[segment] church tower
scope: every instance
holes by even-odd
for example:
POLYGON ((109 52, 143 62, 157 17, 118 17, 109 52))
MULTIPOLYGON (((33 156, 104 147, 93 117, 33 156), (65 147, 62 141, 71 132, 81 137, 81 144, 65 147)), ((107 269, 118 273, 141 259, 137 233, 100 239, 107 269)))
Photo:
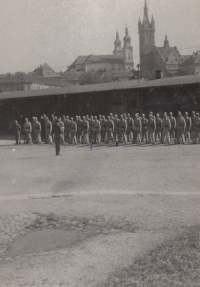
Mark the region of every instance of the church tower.
POLYGON ((125 32, 125 36, 123 40, 124 40, 123 53, 124 67, 127 71, 128 70, 132 71, 134 63, 133 62, 133 47, 131 45, 131 39, 128 32, 128 28, 126 26, 125 32))
POLYGON ((145 0, 143 20, 143 22, 142 23, 139 17, 138 27, 139 39, 140 60, 141 72, 143 69, 146 65, 147 57, 146 55, 153 51, 155 47, 155 22, 153 16, 152 14, 152 16, 151 23, 149 20, 147 3, 146 0, 145 0))
POLYGON ((113 55, 118 55, 123 56, 123 52, 121 46, 121 42, 119 38, 119 34, 117 31, 116 35, 116 39, 114 43, 114 48, 113 55))

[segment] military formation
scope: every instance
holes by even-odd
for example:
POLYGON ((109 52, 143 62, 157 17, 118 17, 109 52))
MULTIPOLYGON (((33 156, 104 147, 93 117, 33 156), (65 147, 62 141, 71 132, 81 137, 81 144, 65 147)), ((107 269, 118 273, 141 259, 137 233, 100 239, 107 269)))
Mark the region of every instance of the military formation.
POLYGON ((125 143, 130 142, 134 144, 140 144, 143 142, 147 144, 155 144, 155 142, 171 144, 172 142, 177 144, 182 143, 191 142, 195 144, 200 143, 200 118, 199 113, 192 112, 192 114, 189 118, 187 111, 183 116, 179 110, 177 117, 174 117, 171 111, 169 115, 165 112, 162 118, 157 113, 155 117, 152 111, 149 113, 148 118, 143 113, 140 118, 140 114, 136 113, 134 119, 128 114, 124 114, 119 117, 110 113, 108 117, 102 116, 76 116, 75 118, 67 116, 57 118, 53 114, 50 119, 44 114, 38 121, 37 117, 33 117, 31 122, 26 118, 23 127, 15 121, 16 144, 21 144, 20 135, 23 132, 25 144, 40 144, 42 143, 51 144, 58 139, 59 144, 99 144, 103 142, 108 143, 125 143))

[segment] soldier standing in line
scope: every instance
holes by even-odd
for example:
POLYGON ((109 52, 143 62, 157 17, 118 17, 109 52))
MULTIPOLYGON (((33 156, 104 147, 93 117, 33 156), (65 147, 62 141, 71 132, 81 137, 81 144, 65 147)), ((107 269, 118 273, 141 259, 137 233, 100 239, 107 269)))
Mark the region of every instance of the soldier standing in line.
POLYGON ((52 124, 52 140, 54 141, 55 130, 55 126, 56 122, 55 117, 53 114, 51 117, 51 120, 50 120, 52 124))
POLYGON ((35 127, 35 117, 32 117, 32 134, 31 132, 32 137, 32 141, 34 144, 35 140, 35 136, 36 132, 35 127))
POLYGON ((66 116, 66 118, 64 124, 64 136, 65 142, 70 143, 70 123, 69 116, 66 116))
POLYGON ((91 138, 90 125, 90 119, 88 115, 86 115, 86 121, 88 121, 89 127, 88 135, 89 143, 91 138))
POLYGON ((21 130, 21 128, 20 123, 19 125, 17 120, 15 120, 15 126, 14 124, 15 132, 16 145, 21 144, 20 136, 21 130))
MULTIPOLYGON (((191 130, 191 139, 193 139, 194 139, 194 122, 195 118, 196 118, 195 111, 192 111, 191 119, 192 123, 191 130)), ((194 142, 194 140, 193 140, 193 144, 194 142)))
POLYGON ((133 125, 134 133, 134 143, 142 144, 141 143, 141 136, 142 126, 140 118, 138 113, 135 114, 134 123, 134 127, 133 125))
POLYGON ((128 121, 127 120, 127 117, 125 112, 123 115, 124 120, 128 121))
POLYGON ((200 142, 200 120, 199 113, 196 113, 196 115, 194 119, 193 129, 194 131, 193 144, 197 144, 199 140, 199 144, 200 142))
POLYGON ((59 122, 61 126, 61 140, 60 144, 63 145, 64 145, 64 123, 61 118, 60 116, 59 118, 59 122))
POLYGON ((168 144, 170 144, 170 136, 171 122, 165 111, 164 114, 164 115, 162 123, 162 143, 165 143, 165 137, 167 140, 168 144))
POLYGON ((112 143, 114 142, 114 138, 113 134, 114 130, 114 125, 113 121, 110 116, 108 116, 107 127, 107 142, 105 143, 110 143, 110 138, 112 143))
POLYGON ((100 134, 101 130, 101 125, 100 120, 99 122, 96 115, 94 118, 94 124, 93 122, 94 129, 93 134, 94 144, 96 144, 98 142, 99 145, 101 142, 101 132, 100 134))
POLYGON ((176 118, 177 128, 176 140, 176 144, 179 144, 180 142, 180 138, 182 138, 182 141, 184 145, 185 143, 185 138, 184 134, 185 132, 186 124, 185 120, 180 111, 178 113, 178 117, 176 118))
POLYGON ((45 142, 45 123, 44 116, 41 116, 41 138, 42 142, 45 142))
POLYGON ((77 121, 77 142, 81 143, 82 141, 82 121, 80 116, 78 116, 77 121))
POLYGON ((171 123, 170 138, 171 141, 173 137, 174 141, 176 137, 176 120, 174 116, 173 118, 173 114, 171 111, 169 114, 169 118, 171 123))
POLYGON ((148 124, 148 120, 146 119, 145 114, 142 114, 141 125, 142 123, 142 140, 143 142, 145 138, 146 142, 147 144, 148 142, 148 132, 147 128, 148 124))
POLYGON ((37 144, 41 144, 41 125, 36 116, 35 121, 35 139, 34 143, 37 144))
POLYGON ((89 140, 90 142, 94 142, 94 120, 92 115, 89 120, 89 132, 90 136, 89 140))
POLYGON ((189 143, 190 143, 190 139, 191 139, 190 135, 192 124, 191 118, 188 116, 188 112, 185 112, 185 120, 186 124, 185 135, 185 139, 187 142, 187 138, 189 143))
POLYGON ((127 130, 127 122, 124 118, 122 114, 120 117, 119 128, 119 134, 120 142, 123 143, 123 140, 126 144, 127 142, 127 138, 126 134, 127 130))
POLYGON ((133 144, 133 129, 134 123, 133 118, 130 117, 130 114, 128 114, 127 117, 127 140, 128 142, 132 142, 133 144))
POLYGON ((101 140, 102 142, 106 142, 106 134, 107 120, 106 120, 104 115, 102 116, 101 129, 101 140))
POLYGON ((56 119, 55 130, 55 143, 56 155, 57 157, 60 153, 60 148, 61 138, 61 134, 62 132, 60 123, 59 119, 56 119))
POLYGON ((32 128, 31 124, 28 120, 28 118, 25 118, 24 128, 25 136, 25 144, 30 144, 32 142, 31 137, 32 128))
POLYGON ((52 124, 49 119, 50 118, 46 117, 46 135, 47 141, 46 139, 46 144, 51 144, 53 143, 52 136, 52 124))
POLYGON ((148 135, 149 143, 155 144, 155 138, 156 122, 154 116, 151 114, 149 114, 148 123, 148 135))
POLYGON ((71 118, 70 130, 71 138, 71 144, 77 144, 76 134, 77 132, 77 125, 72 116, 71 118))
POLYGON ((157 140, 161 142, 162 142, 162 120, 159 115, 160 114, 156 114, 156 123, 155 138, 156 143, 157 141, 157 140))
POLYGON ((116 142, 119 141, 119 125, 120 119, 119 121, 118 117, 116 113, 113 121, 114 123, 114 139, 116 142))
POLYGON ((89 123, 85 116, 83 116, 82 127, 82 144, 89 144, 89 138, 88 134, 89 130, 89 123))

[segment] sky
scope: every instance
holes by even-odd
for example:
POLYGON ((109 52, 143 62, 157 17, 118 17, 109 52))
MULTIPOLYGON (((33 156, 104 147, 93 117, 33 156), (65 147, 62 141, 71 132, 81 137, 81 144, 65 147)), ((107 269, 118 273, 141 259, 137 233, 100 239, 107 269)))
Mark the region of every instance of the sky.
MULTIPOLYGON (((125 34, 125 28, 127 24, 133 48, 134 65, 136 66, 139 62, 139 47, 138 24, 139 15, 143 19, 144 0, 0 0, 0 74, 7 73, 14 73, 19 71, 30 72, 40 65, 44 64, 45 62, 57 71, 65 71, 70 64, 80 55, 99 54, 112 54, 114 49, 114 43, 117 30, 123 45, 123 38, 125 34)), ((163 46, 165 34, 168 35, 170 46, 176 46, 181 54, 191 54, 200 48, 200 0, 147 0, 149 15, 150 20, 153 13, 156 29, 155 36, 156 46, 163 46)))

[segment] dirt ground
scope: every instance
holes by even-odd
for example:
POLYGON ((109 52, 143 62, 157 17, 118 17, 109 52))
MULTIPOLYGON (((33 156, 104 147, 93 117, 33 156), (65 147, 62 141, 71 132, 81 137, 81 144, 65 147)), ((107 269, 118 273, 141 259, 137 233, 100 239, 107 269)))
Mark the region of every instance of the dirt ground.
POLYGON ((61 156, 56 157, 54 147, 47 145, 14 146, 12 141, 0 140, 0 176, 1 180, 0 191, 0 286, 68 286, 85 287, 102 286, 109 275, 129 265, 137 258, 145 255, 148 250, 165 241, 175 236, 187 226, 199 224, 200 206, 199 188, 200 184, 199 168, 200 164, 200 145, 144 146, 95 146, 92 150, 87 146, 61 146, 61 156))

